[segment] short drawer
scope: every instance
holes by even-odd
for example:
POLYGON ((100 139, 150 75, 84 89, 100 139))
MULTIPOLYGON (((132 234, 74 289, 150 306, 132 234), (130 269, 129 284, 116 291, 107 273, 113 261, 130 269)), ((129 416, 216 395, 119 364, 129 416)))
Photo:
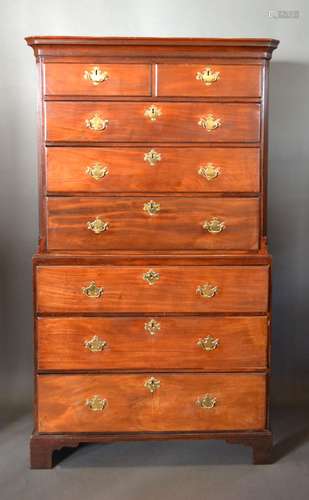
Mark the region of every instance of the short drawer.
POLYGON ((155 312, 185 312, 190 313, 201 312, 205 313, 212 312, 266 312, 268 308, 268 284, 269 266, 263 266, 146 266, 66 266, 38 266, 36 271, 37 311, 46 313, 59 312, 65 313, 76 312, 140 312, 144 313, 155 312))
POLYGON ((130 248, 132 250, 203 250, 254 250, 259 248, 259 198, 238 198, 170 197, 120 197, 116 198, 108 197, 102 198, 52 197, 48 198, 48 250, 118 250, 130 248))
POLYGON ((38 370, 103 370, 118 369, 139 370, 160 369, 170 371, 180 369, 195 369, 208 371, 257 370, 265 369, 267 365, 266 357, 267 345, 267 316, 207 317, 169 317, 165 316, 133 317, 75 317, 71 318, 41 317, 36 320, 37 324, 38 370))
POLYGON ((42 375, 37 377, 38 419, 37 426, 38 432, 44 433, 81 432, 104 432, 167 431, 238 430, 262 430, 265 426, 266 398, 266 376, 254 374, 216 375, 193 374, 168 374, 148 373, 150 374, 92 375, 42 375))
POLYGON ((126 142, 194 142, 258 142, 260 137, 260 105, 255 103, 242 104, 228 103, 203 103, 133 102, 46 102, 46 140, 54 142, 68 141, 109 142, 117 141, 126 142))
POLYGON ((49 63, 44 64, 44 92, 46 95, 99 96, 147 96, 151 95, 151 69, 149 65, 145 64, 109 64, 49 63))
POLYGON ((202 193, 229 192, 258 192, 260 188, 260 160, 258 148, 218 148, 212 147, 206 148, 194 147, 145 147, 109 148, 50 147, 46 149, 47 175, 47 192, 51 194, 56 193, 106 193, 155 192, 159 193, 168 192, 198 192, 202 193))
POLYGON ((157 67, 157 96, 209 97, 261 97, 261 66, 255 65, 237 65, 200 63, 196 64, 180 64, 159 64, 157 67))

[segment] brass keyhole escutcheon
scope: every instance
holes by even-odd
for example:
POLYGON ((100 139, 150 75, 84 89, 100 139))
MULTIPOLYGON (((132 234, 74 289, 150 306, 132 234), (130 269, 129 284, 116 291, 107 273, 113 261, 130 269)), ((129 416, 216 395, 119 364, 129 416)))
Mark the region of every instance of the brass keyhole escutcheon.
POLYGON ((156 121, 158 117, 162 115, 162 112, 160 108, 155 105, 152 105, 144 111, 144 116, 150 119, 150 121, 156 121))
POLYGON ((92 281, 87 287, 83 287, 82 290, 83 294, 90 298, 99 298, 103 295, 104 291, 104 288, 102 287, 98 287, 94 281, 92 281))
POLYGON ((196 404, 201 408, 206 409, 213 409, 217 402, 216 397, 213 396, 209 394, 205 394, 196 400, 196 404))
POLYGON ((154 377, 152 377, 145 381, 144 386, 144 387, 148 389, 150 393, 153 393, 157 391, 160 387, 160 381, 154 377))

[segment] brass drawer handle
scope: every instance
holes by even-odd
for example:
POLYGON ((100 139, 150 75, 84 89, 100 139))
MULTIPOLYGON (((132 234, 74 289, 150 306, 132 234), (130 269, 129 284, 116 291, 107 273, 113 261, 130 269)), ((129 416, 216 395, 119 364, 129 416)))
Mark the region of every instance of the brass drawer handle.
POLYGON ((220 79, 220 72, 218 71, 213 71, 210 67, 206 67, 203 71, 199 72, 197 72, 196 77, 196 79, 201 81, 202 82, 207 86, 211 85, 220 79))
POLYGON ((209 233, 213 234, 217 234, 222 232, 226 227, 224 222, 219 220, 217 217, 214 217, 209 220, 210 221, 205 221, 203 224, 203 229, 207 230, 209 233))
POLYGON ((96 86, 105 81, 109 79, 109 75, 106 71, 102 71, 99 66, 95 66, 90 70, 86 70, 84 73, 84 79, 89 81, 95 86, 96 86))
POLYGON ((91 129, 92 130, 97 131, 101 131, 106 129, 108 124, 109 124, 109 120, 107 119, 102 119, 98 113, 96 113, 90 118, 85 120, 85 123, 86 127, 91 129))
POLYGON ((201 408, 206 409, 213 409, 217 402, 217 398, 209 394, 205 394, 196 400, 196 404, 201 408))
POLYGON ((148 331, 150 335, 154 335, 159 331, 161 326, 159 322, 155 321, 155 319, 150 319, 149 321, 144 324, 144 327, 145 331, 148 331))
POLYGON ((205 166, 201 166, 198 171, 198 174, 203 177, 208 181, 211 181, 218 177, 220 174, 220 169, 219 167, 215 167, 212 163, 209 163, 205 166))
POLYGON ((94 221, 88 221, 87 224, 87 229, 92 231, 96 234, 99 234, 108 230, 109 228, 109 223, 105 221, 103 221, 98 217, 96 217, 94 221))
POLYGON ((215 350, 219 345, 219 339, 216 339, 210 335, 209 336, 202 338, 198 340, 197 345, 203 349, 205 351, 209 352, 215 350))
POLYGON ((221 120, 220 118, 215 119, 212 114, 210 114, 205 117, 201 117, 199 121, 198 120, 198 125, 207 130, 207 132, 210 132, 218 128, 222 125, 221 120))
POLYGON ((99 395, 94 395, 94 396, 86 400, 85 404, 90 410, 95 412, 99 412, 103 411, 106 407, 107 405, 107 401, 106 399, 102 399, 99 395))
POLYGON ((109 170, 108 170, 107 166, 104 166, 99 163, 96 162, 94 165, 87 167, 85 172, 90 177, 98 181, 105 177, 109 174, 109 170))
POLYGON ((146 388, 151 392, 149 393, 153 393, 160 388, 160 381, 154 377, 151 377, 145 381, 144 386, 146 388))
POLYGON ((145 203, 143 209, 148 215, 152 216, 160 212, 160 203, 158 203, 152 200, 148 201, 150 202, 145 203))
POLYGON ((101 339, 100 338, 99 336, 95 335, 89 340, 86 340, 84 343, 85 348, 92 352, 100 352, 104 350, 107 345, 107 342, 101 339))
POLYGON ((152 269, 149 270, 149 271, 143 274, 143 279, 148 282, 149 285, 152 285, 156 283, 160 278, 160 274, 155 271, 152 269))
POLYGON ((201 297, 209 299, 214 297, 219 291, 219 288, 208 283, 200 285, 199 285, 196 290, 196 293, 200 295, 201 297))
POLYGON ((102 287, 98 287, 94 281, 92 281, 87 287, 83 287, 82 290, 83 294, 90 298, 99 298, 103 295, 104 291, 104 288, 102 287))
POLYGON ((152 105, 144 111, 144 116, 148 118, 152 121, 156 121, 158 117, 162 115, 162 112, 160 108, 155 105, 152 105))
POLYGON ((150 166, 155 166, 157 162, 161 161, 161 154, 157 152, 153 149, 152 148, 149 152, 144 154, 144 161, 146 161, 148 162, 150 166))

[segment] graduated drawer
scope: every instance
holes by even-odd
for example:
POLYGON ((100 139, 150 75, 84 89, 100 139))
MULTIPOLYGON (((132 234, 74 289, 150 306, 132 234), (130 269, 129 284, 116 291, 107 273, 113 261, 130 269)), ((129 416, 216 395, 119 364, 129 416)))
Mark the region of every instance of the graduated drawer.
POLYGON ((153 102, 46 102, 46 141, 69 141, 110 142, 116 141, 131 142, 167 142, 171 141, 180 142, 258 142, 260 137, 260 105, 253 103, 242 104, 204 103, 199 102, 191 103, 186 102, 176 103, 161 102, 155 103, 156 108, 161 114, 154 121, 144 114, 152 108, 153 102), (212 115, 211 126, 218 127, 209 131, 201 125, 201 121, 212 115))
POLYGON ((218 96, 223 97, 261 97, 261 66, 255 65, 237 65, 200 63, 196 64, 159 64, 157 67, 157 96, 214 97, 218 96))
POLYGON ((83 432, 114 432, 198 430, 262 430, 265 426, 266 396, 266 383, 265 376, 257 374, 218 374, 214 375, 198 374, 169 374, 148 373, 150 374, 90 375, 42 375, 37 377, 37 395, 38 415, 37 430, 42 433, 83 432))
POLYGON ((184 369, 195 369, 211 371, 252 370, 266 369, 267 331, 267 316, 211 317, 100 317, 56 318, 42 317, 37 320, 37 365, 39 370, 81 370, 138 369, 142 370, 153 369, 171 370, 184 369))
POLYGON ((46 148, 47 175, 47 193, 70 193, 87 192, 91 193, 142 192, 258 192, 260 188, 260 157, 258 148, 242 148, 158 147, 145 147, 120 148, 96 147, 88 148, 50 147, 46 148))
POLYGON ((91 266, 38 266, 36 270, 37 311, 46 313, 59 312, 65 313, 84 312, 100 313, 109 312, 140 312, 144 313, 155 312, 185 312, 189 313, 206 312, 266 312, 268 308, 268 286, 269 266, 155 266, 155 268, 138 266, 91 266))
POLYGON ((96 96, 147 96, 151 95, 151 67, 146 64, 90 64, 86 63, 82 64, 78 63, 48 63, 44 65, 44 94, 49 95, 96 96))
POLYGON ((239 198, 171 197, 120 197, 116 198, 108 197, 102 198, 52 197, 48 198, 48 250, 118 250, 130 248, 132 250, 202 250, 254 250, 259 248, 259 198, 239 198))

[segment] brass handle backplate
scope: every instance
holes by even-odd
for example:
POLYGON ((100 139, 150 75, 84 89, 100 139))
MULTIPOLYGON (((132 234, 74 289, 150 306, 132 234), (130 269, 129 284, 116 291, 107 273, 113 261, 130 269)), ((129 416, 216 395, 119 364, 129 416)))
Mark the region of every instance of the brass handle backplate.
POLYGON ((217 234, 222 232, 226 227, 224 222, 219 220, 217 217, 214 217, 209 220, 210 221, 205 221, 203 224, 203 229, 207 230, 209 233, 213 234, 217 234))
POLYGON ((144 161, 146 161, 148 162, 150 166, 155 166, 157 162, 161 161, 161 154, 157 152, 153 149, 152 148, 149 152, 144 154, 144 161))
POLYGON ((106 71, 102 71, 99 66, 95 66, 90 70, 86 70, 84 73, 84 79, 89 81, 95 86, 96 86, 105 81, 109 79, 109 75, 106 71))
POLYGON ((86 174, 97 181, 101 180, 103 178, 109 174, 109 170, 108 170, 107 166, 104 166, 99 163, 96 162, 95 164, 86 168, 86 174))
POLYGON ((198 340, 197 345, 203 349, 203 350, 208 352, 211 351, 215 350, 219 345, 219 339, 216 339, 210 335, 209 336, 202 338, 198 340))
POLYGON ((201 408, 206 409, 213 409, 217 402, 217 398, 209 394, 205 394, 196 400, 196 404, 201 408))
POLYGON ((196 290, 196 293, 200 295, 201 297, 209 299, 212 298, 218 293, 219 289, 217 286, 214 286, 208 283, 200 285, 199 285, 196 290))
POLYGON ((210 86, 211 85, 220 79, 220 72, 218 71, 213 71, 210 67, 206 67, 203 71, 199 72, 197 72, 196 77, 196 79, 202 81, 206 86, 210 86))
POLYGON ((85 124, 87 128, 90 128, 91 130, 98 131, 102 131, 106 129, 109 123, 109 121, 110 120, 101 118, 99 114, 95 113, 91 118, 85 120, 85 124))
POLYGON ((145 381, 144 386, 146 388, 151 392, 149 393, 153 393, 160 388, 160 381, 154 377, 151 377, 145 381))
POLYGON ((103 221, 98 217, 96 217, 94 221, 88 221, 87 224, 87 228, 96 234, 99 234, 108 230, 109 226, 109 223, 105 221, 103 221))
POLYGON ((210 132, 218 128, 222 125, 221 120, 220 118, 215 119, 212 114, 210 114, 205 117, 201 117, 199 121, 198 120, 198 125, 207 130, 207 132, 210 132))
POLYGON ((145 331, 148 331, 150 335, 154 335, 159 331, 161 326, 159 322, 155 321, 155 319, 150 319, 149 321, 144 324, 144 327, 145 331))
POLYGON ((144 116, 148 118, 152 121, 156 121, 158 117, 162 115, 162 112, 160 108, 155 105, 152 105, 144 111, 144 116))
POLYGON ((92 281, 87 287, 83 287, 82 290, 83 294, 90 298, 99 298, 103 295, 104 291, 104 288, 102 287, 98 287, 94 281, 92 281))
POLYGON ((198 174, 203 177, 208 181, 211 181, 218 177, 220 174, 220 168, 218 167, 216 167, 211 163, 206 164, 208 165, 202 166, 198 169, 198 174))
POLYGON ((160 274, 155 271, 152 269, 149 270, 149 271, 143 274, 143 279, 148 282, 149 285, 152 285, 156 283, 160 278, 160 274))
POLYGON ((100 352, 104 350, 107 345, 107 342, 101 339, 96 335, 95 335, 89 340, 87 340, 84 342, 85 348, 92 352, 100 352))
POLYGON ((104 410, 105 409, 107 405, 107 401, 106 399, 102 399, 100 396, 96 395, 94 395, 94 396, 86 400, 85 405, 91 410, 95 412, 99 412, 104 410))
POLYGON ((160 212, 160 203, 158 203, 152 200, 148 201, 150 202, 145 203, 143 209, 148 215, 152 216, 160 212))

